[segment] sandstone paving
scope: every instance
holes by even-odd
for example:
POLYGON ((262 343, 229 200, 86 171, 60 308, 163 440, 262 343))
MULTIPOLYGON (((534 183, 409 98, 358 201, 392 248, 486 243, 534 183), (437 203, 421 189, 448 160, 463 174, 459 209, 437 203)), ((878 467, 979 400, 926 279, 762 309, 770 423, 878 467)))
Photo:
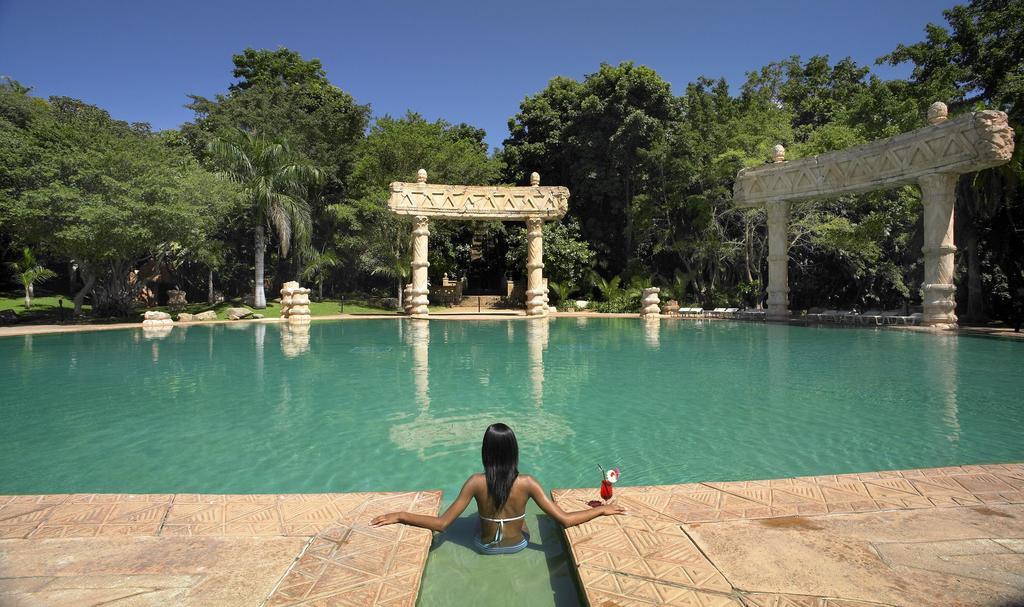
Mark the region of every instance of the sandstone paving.
MULTIPOLYGON (((600 518, 565 532, 584 594, 592 606, 635 605, 701 605, 740 604, 761 607, 899 605, 1008 605, 1024 599, 1024 464, 1005 464, 846 474, 783 479, 616 488, 615 500, 627 508, 628 516, 600 518)), ((597 497, 594 489, 554 490, 555 501, 566 510, 580 510, 597 497)))
POLYGON ((278 605, 321 604, 354 605, 414 605, 431 541, 431 532, 398 525, 380 529, 369 528, 368 521, 378 514, 396 509, 434 515, 440 504, 440 491, 380 493, 251 495, 153 494, 93 494, 0 496, 0 605, 97 605, 111 603, 139 605, 278 605))

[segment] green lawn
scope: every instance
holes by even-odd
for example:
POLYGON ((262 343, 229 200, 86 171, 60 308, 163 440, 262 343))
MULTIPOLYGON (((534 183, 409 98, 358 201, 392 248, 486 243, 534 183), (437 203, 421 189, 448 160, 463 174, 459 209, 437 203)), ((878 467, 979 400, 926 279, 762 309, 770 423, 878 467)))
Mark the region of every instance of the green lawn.
MULTIPOLYGON (((42 296, 34 298, 31 310, 26 311, 22 294, 15 292, 2 292, 0 296, 0 310, 12 309, 18 314, 22 321, 36 323, 57 321, 59 316, 58 299, 64 299, 65 320, 70 320, 70 315, 73 305, 70 298, 61 296, 42 296)), ((81 323, 105 323, 121 321, 133 322, 141 319, 141 314, 147 310, 156 310, 170 312, 166 307, 139 308, 137 316, 122 318, 106 318, 100 319, 90 317, 91 307, 87 304, 83 308, 85 315, 75 320, 81 323)), ((370 306, 364 301, 345 300, 344 305, 344 314, 382 314, 395 315, 397 311, 370 306)), ((216 311, 219 319, 227 319, 226 310, 232 307, 249 307, 236 300, 211 306, 204 303, 189 304, 185 311, 193 314, 212 309, 216 311)), ((341 300, 326 300, 310 303, 311 316, 318 317, 342 314, 341 300)), ((269 318, 280 316, 280 302, 270 301, 264 310, 253 310, 269 318)), ((431 310, 443 310, 443 307, 432 307, 431 310)))
MULTIPOLYGON (((194 304, 189 304, 185 311, 193 314, 212 309, 217 312, 219 319, 227 319, 227 309, 234 307, 244 307, 252 309, 265 317, 270 318, 280 316, 280 303, 275 301, 268 301, 267 307, 261 310, 257 310, 245 305, 239 300, 224 302, 212 307, 204 303, 194 304)), ((309 304, 311 315, 315 317, 338 315, 342 313, 341 300, 326 300, 317 302, 313 302, 309 304)), ((397 311, 368 306, 365 302, 345 301, 344 306, 344 314, 396 314, 397 311)), ((171 312, 167 307, 156 307, 147 309, 171 312)), ((140 309, 140 314, 144 311, 140 309)))
MULTIPOLYGON (((61 296, 42 296, 33 298, 31 310, 27 311, 24 305, 24 298, 23 293, 13 292, 0 293, 0 310, 12 309, 19 315, 28 313, 32 315, 57 316, 59 311, 58 306, 58 299, 62 299, 66 316, 73 308, 73 303, 70 298, 61 296)), ((91 311, 91 306, 86 305, 82 308, 86 312, 91 311)))

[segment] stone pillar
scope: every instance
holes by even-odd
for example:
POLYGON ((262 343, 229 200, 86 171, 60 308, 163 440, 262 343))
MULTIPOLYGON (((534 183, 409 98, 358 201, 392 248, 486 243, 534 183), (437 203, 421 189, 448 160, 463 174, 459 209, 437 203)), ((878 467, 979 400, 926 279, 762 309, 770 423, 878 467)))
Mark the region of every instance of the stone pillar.
POLYGON ((311 313, 309 307, 309 295, 311 291, 307 288, 297 287, 292 290, 290 307, 288 311, 287 322, 290 324, 302 324, 310 322, 311 313))
POLYGON ((657 317, 660 313, 660 288, 653 287, 643 289, 642 300, 641 316, 657 317))
POLYGON ((428 270, 429 266, 428 255, 429 216, 415 216, 414 223, 412 246, 412 289, 410 290, 411 300, 410 314, 416 316, 428 315, 428 270))
POLYGON ((544 266, 542 261, 543 253, 543 219, 538 217, 532 217, 527 220, 527 285, 526 295, 527 305, 527 316, 544 316, 547 312, 545 302, 545 289, 542 270, 544 266))
POLYGON ((924 307, 924 324, 932 326, 948 326, 956 324, 955 305, 955 287, 953 283, 954 265, 954 208, 958 175, 951 173, 939 173, 922 177, 918 179, 922 194, 924 243, 922 250, 924 257, 924 283, 922 287, 922 295, 924 307))
POLYGON ((283 284, 280 292, 281 298, 281 306, 280 317, 287 319, 293 304, 292 297, 295 290, 299 288, 300 284, 296 281, 288 281, 283 284))
POLYGON ((412 297, 412 283, 406 283, 403 289, 403 299, 402 306, 405 314, 410 315, 413 306, 412 297))
POLYGON ((768 240, 769 253, 768 258, 769 269, 767 318, 775 320, 788 320, 790 316, 788 296, 789 292, 788 281, 788 226, 790 211, 790 202, 774 202, 767 204, 768 240))

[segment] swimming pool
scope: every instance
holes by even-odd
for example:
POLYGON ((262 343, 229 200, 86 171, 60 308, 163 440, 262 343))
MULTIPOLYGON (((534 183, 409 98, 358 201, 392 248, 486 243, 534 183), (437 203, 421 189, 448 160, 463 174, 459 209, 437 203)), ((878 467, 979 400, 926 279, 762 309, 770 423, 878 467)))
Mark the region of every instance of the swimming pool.
MULTIPOLYGON (((621 466, 625 485, 757 478, 1024 460, 1024 342, 892 331, 670 320, 560 318, 547 321, 352 320, 315 322, 302 332, 277 324, 200 325, 163 332, 116 330, 0 339, 0 420, 0 493, 95 492, 181 492, 240 493, 442 489, 451 501, 467 475, 479 469, 479 443, 486 425, 496 420, 511 424, 520 436, 522 470, 538 477, 546 488, 597 485, 596 463, 621 466)), ((558 530, 531 511, 530 524, 542 545, 511 557, 481 557, 466 547, 475 524, 470 512, 436 545, 426 570, 420 604, 574 604, 576 593, 558 530)))

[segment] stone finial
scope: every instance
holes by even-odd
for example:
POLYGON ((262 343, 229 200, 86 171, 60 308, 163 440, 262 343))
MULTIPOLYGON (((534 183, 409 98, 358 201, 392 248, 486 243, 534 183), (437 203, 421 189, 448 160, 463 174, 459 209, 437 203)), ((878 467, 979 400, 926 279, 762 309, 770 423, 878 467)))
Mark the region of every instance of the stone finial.
POLYGON ((927 113, 927 120, 929 124, 936 125, 946 121, 948 118, 948 109, 946 104, 937 100, 929 106, 927 113))
POLYGON ((772 159, 774 163, 780 163, 785 161, 785 150, 784 146, 780 144, 776 144, 772 149, 772 159))
POLYGON ((540 186, 540 176, 538 172, 532 172, 530 176, 530 182, 531 186, 540 186))
POLYGON ((426 170, 421 168, 417 172, 417 183, 426 183, 428 175, 426 170))

